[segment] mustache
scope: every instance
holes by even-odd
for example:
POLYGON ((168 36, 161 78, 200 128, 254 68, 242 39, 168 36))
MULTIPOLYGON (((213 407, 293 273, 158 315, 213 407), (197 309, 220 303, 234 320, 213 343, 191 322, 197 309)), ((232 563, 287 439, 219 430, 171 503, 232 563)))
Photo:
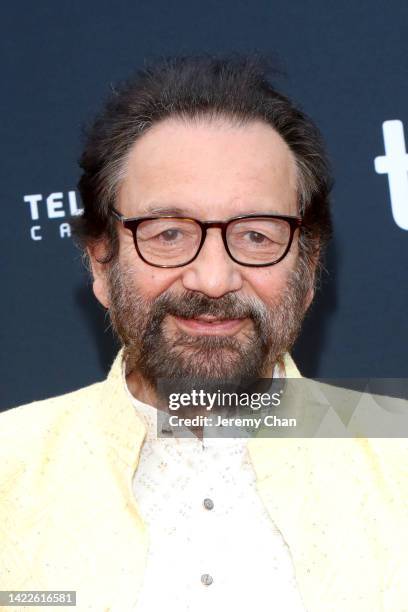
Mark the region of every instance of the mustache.
POLYGON ((250 318, 257 323, 264 323, 268 318, 268 311, 264 303, 258 299, 251 296, 239 295, 232 293, 226 294, 218 298, 212 298, 202 293, 191 291, 185 291, 178 295, 171 293, 164 293, 156 299, 153 305, 154 318, 161 320, 168 314, 184 318, 196 318, 202 315, 207 315, 222 319, 250 318))

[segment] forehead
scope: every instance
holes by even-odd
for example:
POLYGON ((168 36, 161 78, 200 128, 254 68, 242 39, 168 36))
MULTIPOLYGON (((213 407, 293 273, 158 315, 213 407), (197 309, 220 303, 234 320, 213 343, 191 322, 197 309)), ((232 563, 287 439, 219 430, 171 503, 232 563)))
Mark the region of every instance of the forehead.
POLYGON ((125 164, 123 178, 119 189, 117 206, 125 216, 145 215, 155 211, 176 210, 203 219, 225 218, 236 215, 257 212, 274 212, 284 214, 298 214, 297 201, 297 170, 294 156, 285 141, 272 127, 261 121, 252 121, 245 125, 235 125, 225 120, 184 120, 171 118, 155 125, 138 139, 131 149, 125 164))

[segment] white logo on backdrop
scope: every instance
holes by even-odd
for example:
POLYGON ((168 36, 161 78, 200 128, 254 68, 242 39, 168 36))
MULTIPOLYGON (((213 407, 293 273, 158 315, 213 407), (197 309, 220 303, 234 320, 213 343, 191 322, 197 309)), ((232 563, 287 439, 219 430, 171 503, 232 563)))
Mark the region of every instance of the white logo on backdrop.
POLYGON ((388 174, 388 178, 392 213, 395 222, 402 230, 408 230, 408 155, 406 151, 403 123, 399 120, 389 120, 383 122, 382 126, 383 132, 385 155, 375 157, 374 164, 376 172, 380 174, 388 174))
MULTIPOLYGON (((78 208, 77 195, 75 191, 68 191, 64 196, 64 192, 54 192, 45 197, 41 194, 32 194, 24 196, 24 201, 28 203, 30 213, 31 221, 35 222, 30 229, 31 240, 38 241, 43 239, 43 223, 45 219, 59 219, 78 215, 82 213, 84 209, 78 208)), ((57 224, 57 231, 60 238, 71 237, 71 227, 69 222, 65 221, 57 224)))

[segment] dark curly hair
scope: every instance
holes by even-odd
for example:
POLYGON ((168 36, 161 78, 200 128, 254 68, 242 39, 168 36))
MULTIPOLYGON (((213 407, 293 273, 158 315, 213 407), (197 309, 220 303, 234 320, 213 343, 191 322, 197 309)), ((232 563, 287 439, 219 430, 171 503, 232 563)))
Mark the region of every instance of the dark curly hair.
MULTIPOLYGON (((329 197, 333 183, 327 158, 319 131, 309 117, 295 106, 286 96, 278 92, 270 82, 269 74, 276 73, 270 59, 258 54, 235 54, 225 56, 199 55, 164 58, 146 65, 130 79, 113 88, 101 112, 85 133, 85 145, 79 163, 83 171, 78 184, 84 208, 83 214, 72 220, 73 237, 86 256, 86 247, 96 241, 105 240, 109 249, 102 263, 108 263, 116 258, 118 251, 118 240, 116 223, 109 211, 114 204, 127 156, 137 139, 153 125, 169 117, 176 117, 187 121, 196 118, 223 118, 240 125, 255 120, 261 120, 273 127, 285 141, 293 153, 297 164, 299 208, 305 223, 300 236, 300 256, 307 271, 322 269, 323 252, 332 232, 329 197)), ((318 275, 313 272, 313 284, 318 275)))

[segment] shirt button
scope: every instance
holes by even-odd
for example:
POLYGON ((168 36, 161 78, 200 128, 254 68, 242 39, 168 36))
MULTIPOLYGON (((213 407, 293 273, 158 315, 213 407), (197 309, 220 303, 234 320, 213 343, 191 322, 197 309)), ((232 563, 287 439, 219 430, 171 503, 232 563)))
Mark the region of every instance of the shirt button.
POLYGON ((203 574, 201 577, 201 583, 207 586, 211 585, 213 583, 213 579, 211 575, 207 574, 203 574))
POLYGON ((214 505, 213 501, 209 498, 205 498, 203 502, 204 507, 208 510, 212 510, 214 506, 214 505))

